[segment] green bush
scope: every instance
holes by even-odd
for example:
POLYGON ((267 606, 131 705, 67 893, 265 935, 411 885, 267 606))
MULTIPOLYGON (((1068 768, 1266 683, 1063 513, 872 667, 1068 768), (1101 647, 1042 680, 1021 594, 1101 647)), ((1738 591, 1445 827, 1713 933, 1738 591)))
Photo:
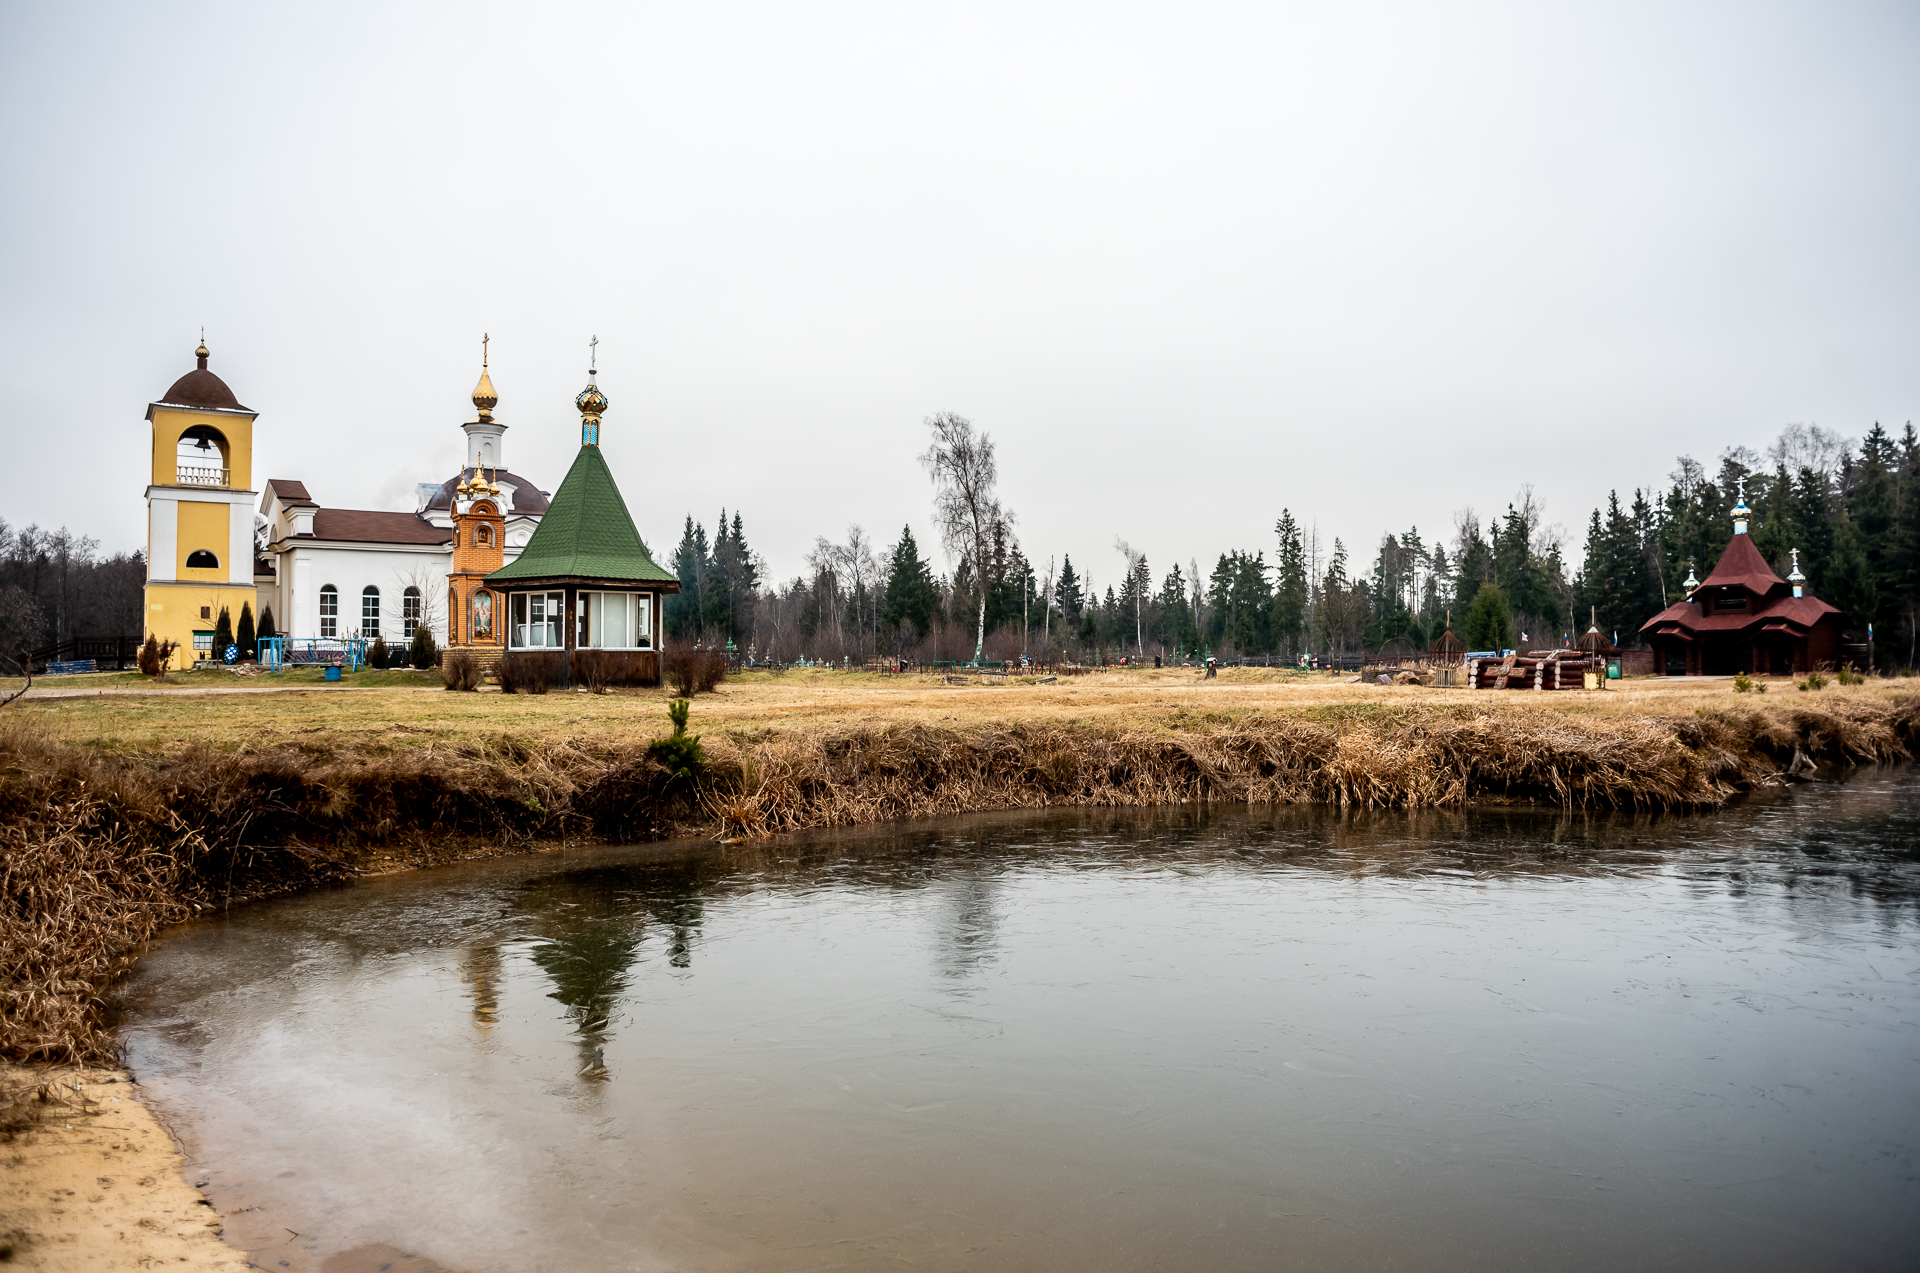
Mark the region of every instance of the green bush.
POLYGON ((1840 666, 1836 674, 1836 678, 1841 685, 1854 685, 1863 684, 1866 678, 1850 664, 1840 666))
POLYGON ((1733 681, 1733 687, 1736 693, 1751 693, 1755 685, 1752 677, 1744 672, 1735 674, 1733 681))
POLYGON ((408 658, 412 667, 418 670, 426 670, 434 665, 436 654, 436 644, 431 630, 423 623, 416 627, 410 644, 408 658))
POLYGON ((378 670, 386 670, 390 664, 390 650, 382 636, 375 639, 367 654, 367 663, 370 668, 378 670))
POLYGON ((685 698, 673 700, 667 709, 675 731, 668 738, 656 740, 649 745, 649 755, 664 767, 668 772, 665 794, 680 794, 691 798, 705 779, 707 764, 699 737, 685 733, 691 704, 685 698))
POLYGON ((1504 650, 1512 647, 1512 626, 1510 608, 1503 591, 1492 583, 1483 583, 1475 594, 1466 618, 1464 639, 1469 650, 1504 650))

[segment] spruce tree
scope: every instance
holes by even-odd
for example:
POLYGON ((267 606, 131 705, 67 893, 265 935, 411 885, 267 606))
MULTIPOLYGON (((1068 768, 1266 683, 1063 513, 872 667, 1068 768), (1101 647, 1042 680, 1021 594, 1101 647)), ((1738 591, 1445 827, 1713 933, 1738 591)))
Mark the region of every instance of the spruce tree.
POLYGON ((231 618, 227 607, 222 606, 216 620, 213 639, 213 658, 217 661, 224 660, 227 647, 234 642, 231 618))
POLYGON ((1155 636, 1165 644, 1191 653, 1198 644, 1199 636, 1195 623, 1189 595, 1189 585, 1177 563, 1166 576, 1156 600, 1156 623, 1155 636))
POLYGON ((881 620, 884 627, 901 631, 902 637, 911 629, 913 641, 923 640, 931 631, 938 598, 934 580, 928 563, 920 557, 910 526, 906 526, 888 561, 881 620))
POLYGON ((680 584, 680 593, 665 598, 664 619, 667 638, 677 640, 691 640, 699 635, 702 609, 702 586, 706 574, 709 551, 705 529, 695 523, 689 513, 685 520, 682 540, 676 548, 672 563, 680 584))
POLYGON ((275 627, 273 614, 269 604, 262 607, 256 634, 256 649, 263 642, 278 635, 275 627))
POLYGON ((436 644, 430 627, 424 622, 415 627, 409 650, 408 660, 414 669, 425 670, 432 667, 436 656, 436 644))
POLYGON ((1513 648, 1511 616, 1505 595, 1497 585, 1489 583, 1479 587, 1467 616, 1463 638, 1469 650, 1480 651, 1488 650, 1497 651, 1513 648))
POLYGON ((1085 601, 1081 583, 1072 566, 1070 555, 1065 555, 1060 575, 1056 582, 1054 599, 1068 628, 1076 628, 1080 625, 1085 601))
POLYGON ((1284 509, 1275 527, 1278 543, 1275 584, 1272 605, 1272 629, 1275 640, 1290 663, 1296 659, 1304 633, 1310 590, 1307 565, 1300 528, 1288 509, 1284 509))
POLYGON ((256 657, 256 634, 254 618, 250 603, 243 602, 242 611, 235 637, 235 643, 239 648, 240 659, 250 661, 256 657))

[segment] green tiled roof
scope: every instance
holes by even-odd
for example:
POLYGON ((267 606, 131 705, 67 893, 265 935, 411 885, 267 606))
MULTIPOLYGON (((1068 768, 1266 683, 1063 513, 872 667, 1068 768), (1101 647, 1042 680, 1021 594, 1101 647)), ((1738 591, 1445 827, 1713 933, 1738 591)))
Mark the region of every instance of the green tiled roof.
POLYGON ((585 444, 518 559, 487 576, 490 583, 568 578, 674 584, 677 592, 678 576, 655 563, 643 543, 599 447, 585 444))

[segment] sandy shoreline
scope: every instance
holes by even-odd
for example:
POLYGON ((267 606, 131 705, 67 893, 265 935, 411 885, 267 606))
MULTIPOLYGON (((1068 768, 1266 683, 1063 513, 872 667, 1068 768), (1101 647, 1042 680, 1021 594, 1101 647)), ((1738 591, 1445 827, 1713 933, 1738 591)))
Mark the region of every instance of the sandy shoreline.
POLYGON ((0 1146, 0 1238, 12 1247, 11 1266, 50 1273, 97 1273, 158 1268, 238 1271, 252 1266, 247 1254, 222 1241, 223 1219, 185 1177, 185 1160, 172 1136, 139 1097, 128 1073, 116 1070, 7 1066, 2 1075, 8 1084, 47 1084, 65 1103, 45 1104, 39 1124, 0 1146))

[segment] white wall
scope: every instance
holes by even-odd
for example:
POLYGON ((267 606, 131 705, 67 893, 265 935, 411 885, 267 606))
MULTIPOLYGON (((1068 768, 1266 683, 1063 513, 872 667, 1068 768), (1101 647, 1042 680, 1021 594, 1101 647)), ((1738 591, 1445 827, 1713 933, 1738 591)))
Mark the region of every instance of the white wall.
POLYGON ((429 624, 438 643, 446 643, 445 595, 451 554, 447 548, 425 546, 369 545, 363 546, 295 544, 280 554, 279 602, 274 614, 281 633, 297 639, 320 636, 319 601, 321 587, 332 583, 340 597, 337 636, 347 636, 362 628, 362 592, 369 585, 379 588, 381 596, 381 634, 391 643, 402 639, 402 599, 407 585, 421 589, 423 618, 429 624))

